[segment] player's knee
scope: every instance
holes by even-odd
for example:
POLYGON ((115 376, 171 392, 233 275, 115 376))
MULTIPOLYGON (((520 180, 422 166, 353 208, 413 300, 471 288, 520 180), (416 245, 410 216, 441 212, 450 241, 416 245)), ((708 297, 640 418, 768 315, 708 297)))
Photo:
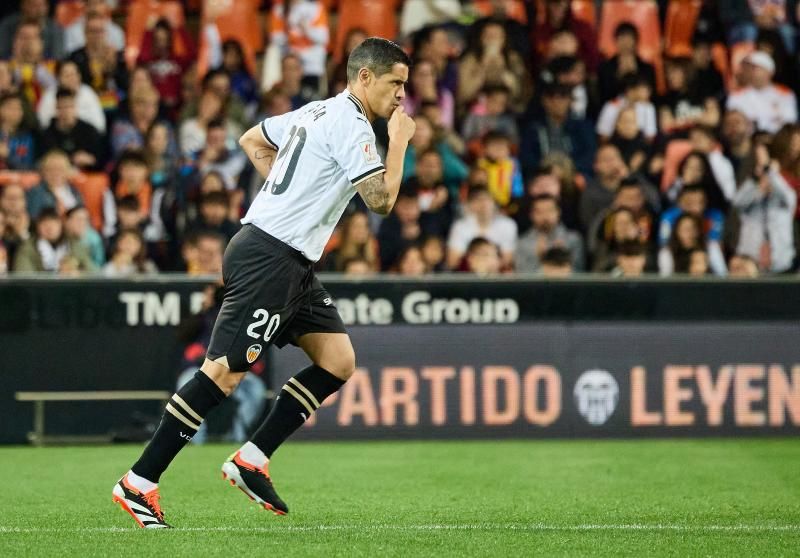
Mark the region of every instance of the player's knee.
POLYGON ((345 381, 351 377, 355 369, 355 354, 351 346, 347 349, 344 349, 336 354, 335 358, 330 359, 323 368, 327 370, 332 374, 338 378, 345 381))
POLYGON ((225 366, 216 362, 206 359, 201 369, 220 389, 227 397, 233 392, 245 376, 244 373, 233 372, 225 366))

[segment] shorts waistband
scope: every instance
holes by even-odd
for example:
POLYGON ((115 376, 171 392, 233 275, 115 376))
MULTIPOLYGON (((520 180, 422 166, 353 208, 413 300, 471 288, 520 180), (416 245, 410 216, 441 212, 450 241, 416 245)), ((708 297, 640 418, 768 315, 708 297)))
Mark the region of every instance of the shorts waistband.
POLYGON ((276 238, 252 223, 248 223, 242 227, 255 234, 268 243, 281 253, 293 258, 304 266, 312 266, 314 263, 309 260, 299 251, 293 248, 284 242, 276 238))

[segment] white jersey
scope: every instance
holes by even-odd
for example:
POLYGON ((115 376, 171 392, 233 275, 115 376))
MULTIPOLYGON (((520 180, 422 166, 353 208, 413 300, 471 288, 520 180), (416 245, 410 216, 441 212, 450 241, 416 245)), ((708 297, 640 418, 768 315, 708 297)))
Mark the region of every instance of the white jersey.
POLYGON ((310 103, 299 109, 283 115, 265 119, 260 127, 265 140, 280 150, 264 185, 242 220, 243 224, 251 223, 300 252, 311 261, 318 260, 344 210, 356 191, 355 186, 364 180, 385 171, 375 144, 375 136, 362 104, 348 89, 335 97, 310 103))

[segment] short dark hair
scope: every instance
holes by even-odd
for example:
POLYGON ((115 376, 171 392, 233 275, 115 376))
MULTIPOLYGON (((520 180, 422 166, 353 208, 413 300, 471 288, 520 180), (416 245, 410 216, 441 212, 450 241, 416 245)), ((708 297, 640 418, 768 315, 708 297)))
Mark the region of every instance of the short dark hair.
POLYGON ((481 195, 487 195, 491 197, 493 196, 487 187, 482 185, 477 185, 469 188, 467 196, 467 200, 470 201, 476 198, 481 195))
POLYGON ((138 150, 126 150, 121 156, 118 162, 118 169, 125 165, 132 165, 143 166, 147 167, 148 165, 147 161, 142 151, 138 150))
POLYGON ((126 195, 117 200, 117 210, 125 210, 139 212, 140 210, 140 203, 137 197, 133 195, 126 195))
POLYGON ((65 212, 65 216, 68 220, 73 215, 79 211, 83 210, 87 210, 85 206, 81 205, 76 205, 65 212))
POLYGON ((213 191, 205 194, 201 197, 200 201, 200 205, 221 205, 229 208, 230 203, 227 191, 213 191))
POLYGON ((0 105, 4 105, 7 101, 15 99, 23 103, 23 98, 22 94, 16 91, 10 91, 0 95, 0 105))
POLYGON ((620 191, 623 189, 636 189, 642 192, 642 186, 638 178, 633 176, 629 176, 622 179, 617 190, 620 191))
POLYGON ((508 133, 501 130, 495 129, 497 130, 491 130, 483 136, 483 144, 485 145, 497 141, 505 141, 511 144, 512 140, 508 133))
POLYGON ((550 194, 541 194, 534 196, 531 200, 531 209, 538 203, 544 201, 552 201, 559 209, 560 207, 558 198, 550 194))
POLYGON ((411 63, 409 56, 395 43, 386 39, 375 37, 370 37, 360 44, 350 53, 347 63, 347 77, 348 83, 356 82, 360 68, 366 68, 379 77, 389 72, 395 64, 403 64, 410 67, 411 63))
POLYGON ((618 251, 618 255, 631 257, 636 256, 641 256, 645 255, 645 247, 643 243, 637 240, 627 240, 619 244, 618 251))
POLYGON ((75 99, 76 95, 74 91, 68 88, 64 87, 58 87, 56 94, 56 100, 67 99, 75 99))
POLYGON ((639 38, 639 31, 637 27, 630 22, 626 21, 619 24, 615 29, 614 34, 614 38, 617 39, 621 36, 628 34, 629 35, 633 35, 635 40, 638 42, 639 38))
POLYGON ((482 247, 487 245, 493 247, 499 251, 496 245, 487 239, 483 237, 475 237, 469 244, 467 250, 467 254, 471 254, 476 250, 482 247))
POLYGON ((681 190, 678 195, 678 198, 680 198, 687 194, 700 193, 707 197, 706 191, 702 184, 686 184, 681 190))
POLYGON ((213 128, 221 128, 225 129, 226 127, 225 119, 219 115, 218 117, 212 118, 207 124, 206 128, 209 130, 213 128))
POLYGON ((54 208, 43 208, 37 217, 36 222, 37 224, 43 221, 52 219, 60 221, 61 219, 56 209, 54 208))
POLYGON ((639 72, 631 72, 621 76, 620 83, 622 91, 626 92, 631 89, 641 86, 649 86, 652 90, 652 84, 644 74, 639 72))
POLYGON ((563 247, 559 246, 554 246, 545 251, 541 258, 541 263, 562 267, 567 265, 571 266, 572 260, 569 251, 563 247))

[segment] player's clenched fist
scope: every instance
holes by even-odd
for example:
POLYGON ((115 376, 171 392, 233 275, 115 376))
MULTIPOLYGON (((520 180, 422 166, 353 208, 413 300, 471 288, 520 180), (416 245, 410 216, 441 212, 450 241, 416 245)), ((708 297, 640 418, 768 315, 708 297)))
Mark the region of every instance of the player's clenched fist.
POLYGON ((388 133, 390 140, 409 142, 415 133, 416 124, 412 118, 405 113, 404 107, 400 104, 394 111, 388 122, 388 133))

